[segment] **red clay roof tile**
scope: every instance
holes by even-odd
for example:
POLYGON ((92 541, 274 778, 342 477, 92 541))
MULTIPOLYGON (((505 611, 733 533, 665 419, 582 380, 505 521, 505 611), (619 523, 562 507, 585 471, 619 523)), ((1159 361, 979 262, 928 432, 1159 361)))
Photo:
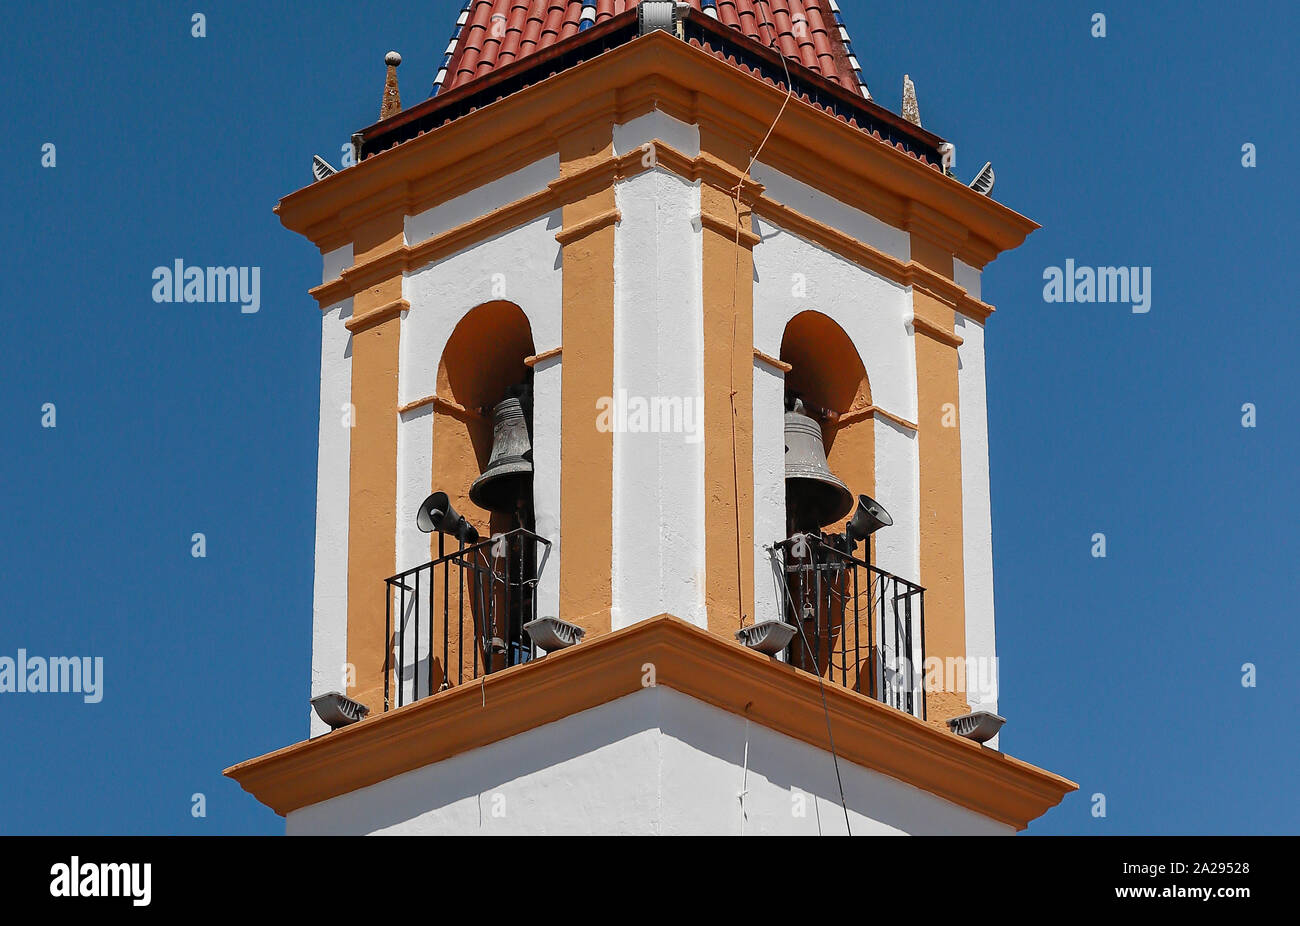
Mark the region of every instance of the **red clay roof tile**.
MULTIPOLYGON (((440 92, 447 91, 580 32, 583 0, 470 0, 470 15, 456 42, 440 92)), ((790 59, 855 92, 861 92, 860 80, 852 69, 828 0, 715 0, 718 21, 777 51, 790 59)), ((594 0, 596 24, 636 7, 638 0, 594 0)), ((703 0, 688 0, 696 10, 704 10, 703 0)))

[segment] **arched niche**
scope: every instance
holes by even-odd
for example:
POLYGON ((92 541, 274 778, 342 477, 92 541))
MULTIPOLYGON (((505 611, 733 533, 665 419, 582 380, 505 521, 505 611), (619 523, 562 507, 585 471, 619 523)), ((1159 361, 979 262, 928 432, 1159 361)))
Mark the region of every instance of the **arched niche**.
MULTIPOLYGON (((512 386, 531 380, 531 371, 524 361, 535 352, 530 323, 520 307, 511 302, 493 301, 474 307, 460 319, 447 341, 437 367, 432 444, 432 487, 447 493, 454 508, 475 526, 482 541, 516 527, 511 514, 485 512, 470 500, 469 488, 489 464, 493 437, 492 409, 512 386)), ((429 590, 431 613, 458 615, 437 633, 445 635, 448 665, 443 665, 443 649, 435 645, 432 687, 440 687, 444 678, 451 684, 473 677, 477 665, 475 647, 468 638, 476 621, 482 619, 478 600, 457 587, 463 576, 456 575, 443 602, 444 590, 438 582, 429 590)), ((455 540, 437 532, 430 535, 430 553, 433 560, 456 549, 455 540)), ((491 628, 489 636, 505 635, 504 625, 491 628)), ((504 666, 499 656, 492 657, 496 669, 504 666)), ((504 614, 503 602, 498 600, 496 612, 504 614)))
MULTIPOLYGON (((851 338, 834 320, 818 311, 806 310, 792 317, 783 331, 780 359, 791 366, 785 377, 786 392, 802 398, 808 411, 820 418, 829 469, 845 483, 854 495, 874 495, 875 473, 875 438, 870 386, 864 364, 851 338)), ((840 597, 829 593, 817 607, 827 621, 817 636, 816 652, 808 651, 800 638, 794 641, 787 656, 791 663, 810 672, 820 668, 822 674, 862 691, 871 688, 870 677, 859 674, 872 664, 873 656, 860 663, 844 657, 841 647, 856 647, 859 640, 870 640, 873 608, 868 593, 867 606, 858 614, 856 626, 841 589, 840 597)), ((870 540, 866 549, 858 548, 857 557, 873 562, 870 540)), ((842 532, 847 518, 822 529, 828 533, 842 532)), ((787 620, 799 621, 798 614, 788 613, 787 620)))
POLYGON ((513 302, 493 301, 474 307, 460 320, 447 341, 438 364, 436 386, 439 402, 435 404, 433 431, 433 486, 449 494, 453 504, 484 536, 513 527, 510 515, 490 514, 472 503, 469 497, 470 484, 486 469, 492 448, 492 409, 504 396, 509 387, 529 380, 532 372, 523 361, 535 352, 531 328, 523 310, 513 302))
MULTIPOLYGON (((867 411, 872 405, 869 380, 858 350, 846 332, 832 318, 814 310, 806 310, 791 318, 783 332, 780 359, 792 367, 785 375, 786 390, 798 395, 807 403, 835 414, 837 420, 822 420, 822 429, 829 467, 855 494, 875 495, 875 440, 873 416, 867 411)), ((824 528, 831 532, 842 530, 844 521, 824 528)))

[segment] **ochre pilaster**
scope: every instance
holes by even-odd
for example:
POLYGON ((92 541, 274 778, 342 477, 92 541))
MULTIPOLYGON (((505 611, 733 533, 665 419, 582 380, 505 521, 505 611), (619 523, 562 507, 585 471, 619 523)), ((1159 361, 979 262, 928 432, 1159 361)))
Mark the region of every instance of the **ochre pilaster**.
MULTIPOLYGON (((926 659, 964 659, 966 653, 965 634, 961 453, 957 346, 962 342, 954 333, 954 305, 926 287, 913 287, 913 305, 918 396, 918 444, 920 460, 920 582, 925 588, 926 659)), ((941 244, 912 232, 912 260, 949 280, 953 274, 953 257, 941 244)), ((956 676, 958 691, 927 691, 928 719, 934 723, 968 712, 963 674, 956 676)))
MULTIPOLYGON (((385 604, 383 580, 396 571, 395 556, 399 338, 403 307, 401 273, 368 286, 355 295, 352 321, 352 384, 353 426, 349 488, 347 657, 355 672, 356 688, 347 693, 377 712, 383 710, 385 604)), ((354 231, 354 253, 359 260, 369 260, 403 246, 403 214, 399 210, 373 219, 354 231)))
MULTIPOLYGON (((728 637, 753 619, 754 564, 753 509, 753 248, 757 240, 752 228, 752 211, 744 194, 738 204, 734 194, 709 178, 700 183, 703 264, 703 382, 704 386, 706 587, 707 629, 728 637)), ((701 148, 739 172, 747 168, 749 153, 731 140, 702 130, 701 148)), ((762 188, 754 183, 744 189, 756 195, 762 188)))
MULTIPOLYGON (((560 559, 560 617, 587 629, 589 637, 611 630, 613 532, 613 434, 596 429, 598 399, 613 395, 614 311, 614 226, 618 220, 612 181, 562 206, 562 230, 555 235, 562 248, 562 308, 561 469, 560 503, 563 538, 560 559)), ((562 182, 613 156, 611 125, 601 120, 570 130, 558 139, 562 182)))

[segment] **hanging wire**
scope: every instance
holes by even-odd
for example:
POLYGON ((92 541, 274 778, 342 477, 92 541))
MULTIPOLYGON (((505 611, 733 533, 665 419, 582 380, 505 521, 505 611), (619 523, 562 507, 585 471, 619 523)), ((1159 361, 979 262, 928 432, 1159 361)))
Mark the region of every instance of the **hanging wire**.
MULTIPOLYGON (((817 678, 827 728, 829 745, 833 760, 841 804, 844 814, 848 835, 852 836, 851 827, 838 760, 837 752, 835 748, 828 707, 825 694, 825 687, 817 661, 817 653, 811 648, 803 629, 803 621, 796 618, 795 623, 806 652, 810 653, 817 678)), ((797 610, 784 572, 782 568, 782 586, 793 614, 797 610)), ((769 553, 775 561, 776 553, 774 547, 768 547, 769 553)))
POLYGON ((753 166, 784 111, 792 95, 792 85, 785 56, 774 44, 775 33, 767 19, 767 14, 765 9, 763 15, 764 24, 772 34, 773 40, 769 45, 780 57, 786 77, 786 95, 774 119, 733 190, 733 206, 736 220, 733 253, 732 319, 729 364, 730 439, 733 468, 733 508, 735 519, 736 558, 738 609, 741 628, 745 624, 739 499, 739 482, 736 434, 736 407, 735 364, 736 330, 738 318, 737 300, 740 256, 739 242, 741 230, 740 200, 743 186, 753 166))

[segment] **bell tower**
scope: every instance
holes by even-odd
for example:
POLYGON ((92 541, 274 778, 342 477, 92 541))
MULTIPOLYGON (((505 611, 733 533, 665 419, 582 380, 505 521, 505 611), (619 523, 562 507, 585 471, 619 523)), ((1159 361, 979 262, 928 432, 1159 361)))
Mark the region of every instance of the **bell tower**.
POLYGON ((790 812, 792 791, 806 795, 849 832, 1012 832, 1057 803, 1073 783, 999 753, 983 336, 992 308, 981 295, 981 268, 1038 226, 954 176, 954 147, 923 127, 910 78, 900 116, 873 101, 835 0, 633 2, 468 0, 425 100, 403 110, 390 53, 380 121, 353 135, 356 163, 285 197, 276 209, 286 227, 315 241, 323 254, 320 430, 310 738, 226 771, 289 821, 290 832, 812 832, 813 819, 790 812), (501 798, 501 817, 470 813, 486 793, 501 798))

